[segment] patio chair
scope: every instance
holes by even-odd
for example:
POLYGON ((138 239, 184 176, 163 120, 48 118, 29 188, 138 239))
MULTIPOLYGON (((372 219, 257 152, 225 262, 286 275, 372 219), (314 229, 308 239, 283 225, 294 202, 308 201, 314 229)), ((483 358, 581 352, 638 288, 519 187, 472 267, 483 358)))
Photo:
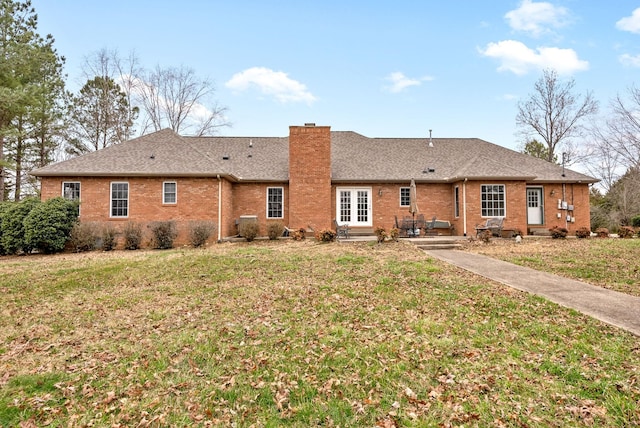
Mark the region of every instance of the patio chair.
POLYGON ((348 239, 349 237, 350 229, 348 225, 348 224, 339 225, 336 219, 333 220, 336 230, 336 235, 337 239, 343 238, 348 239))

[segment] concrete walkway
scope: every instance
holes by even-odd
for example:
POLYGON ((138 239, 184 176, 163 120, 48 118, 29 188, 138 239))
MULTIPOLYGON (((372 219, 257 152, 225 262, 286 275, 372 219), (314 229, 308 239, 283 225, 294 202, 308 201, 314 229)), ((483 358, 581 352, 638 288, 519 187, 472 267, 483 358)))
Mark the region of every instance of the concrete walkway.
POLYGON ((640 337, 640 297, 636 297, 581 282, 519 266, 485 256, 456 250, 425 250, 428 255, 487 278, 520 290, 544 297, 551 301, 566 307, 574 309, 604 322, 626 330, 640 337))

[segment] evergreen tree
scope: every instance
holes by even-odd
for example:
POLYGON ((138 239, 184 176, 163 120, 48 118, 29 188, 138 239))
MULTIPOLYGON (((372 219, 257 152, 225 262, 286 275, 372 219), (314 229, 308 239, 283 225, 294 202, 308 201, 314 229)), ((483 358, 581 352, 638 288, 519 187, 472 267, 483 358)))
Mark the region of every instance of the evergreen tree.
POLYGON ((130 138, 133 133, 132 122, 137 116, 137 107, 131 108, 126 94, 112 78, 98 76, 86 82, 77 95, 71 97, 69 105, 70 118, 69 131, 67 138, 66 152, 71 155, 76 155, 97 150, 125 141, 130 138))
POLYGON ((45 99, 50 99, 52 83, 58 88, 62 86, 62 65, 65 59, 58 55, 53 46, 54 40, 49 34, 43 39, 37 32, 37 16, 29 0, 22 2, 10 0, 0 0, 0 197, 5 200, 8 195, 5 183, 9 176, 9 167, 15 171, 16 199, 20 197, 20 185, 29 137, 27 130, 35 128, 35 124, 29 122, 35 107, 45 99))

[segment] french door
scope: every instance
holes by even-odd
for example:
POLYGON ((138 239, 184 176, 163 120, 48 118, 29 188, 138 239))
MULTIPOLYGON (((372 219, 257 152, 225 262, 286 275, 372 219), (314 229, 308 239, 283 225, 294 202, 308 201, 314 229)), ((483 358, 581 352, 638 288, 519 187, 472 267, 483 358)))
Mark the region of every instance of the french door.
POLYGON ((336 193, 336 216, 337 222, 341 225, 346 224, 357 227, 359 226, 368 227, 372 226, 371 188, 359 188, 337 188, 336 193))

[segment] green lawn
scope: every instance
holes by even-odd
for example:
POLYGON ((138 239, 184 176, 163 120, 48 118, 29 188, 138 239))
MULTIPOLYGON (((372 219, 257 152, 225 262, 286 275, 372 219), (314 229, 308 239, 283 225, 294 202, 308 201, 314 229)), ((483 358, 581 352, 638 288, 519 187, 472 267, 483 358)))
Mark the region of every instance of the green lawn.
POLYGON ((0 258, 0 426, 52 426, 342 426, 630 426, 640 424, 640 341, 630 334, 544 300, 498 285, 435 260, 408 243, 357 244, 280 241, 217 245, 207 250, 145 251, 0 258))

